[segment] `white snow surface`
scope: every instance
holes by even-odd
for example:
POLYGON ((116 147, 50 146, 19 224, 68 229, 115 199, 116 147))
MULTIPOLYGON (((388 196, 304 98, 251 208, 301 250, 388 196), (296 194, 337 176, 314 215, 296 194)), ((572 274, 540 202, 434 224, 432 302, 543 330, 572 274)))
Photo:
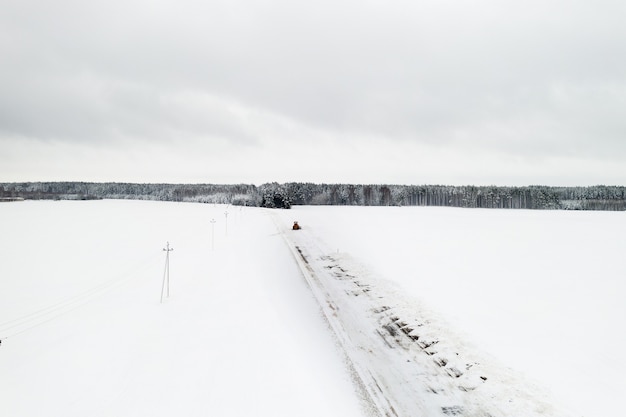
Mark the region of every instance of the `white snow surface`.
MULTIPOLYGON (((423 357, 448 360, 444 370, 453 366, 464 373, 452 385, 474 384, 477 388, 456 399, 464 415, 560 415, 595 416, 620 415, 626 393, 625 374, 626 332, 623 325, 626 314, 623 252, 626 248, 626 212, 585 212, 396 207, 295 207, 290 213, 283 212, 285 226, 293 217, 310 236, 296 238, 303 247, 324 247, 320 251, 331 258, 332 272, 352 276, 358 285, 344 285, 345 278, 329 282, 335 291, 358 292, 360 288, 367 288, 369 309, 383 306, 392 307, 384 313, 395 318, 421 340, 438 342, 427 349, 413 346, 404 349, 409 360, 429 363, 423 357), (477 378, 486 377, 484 384, 475 384, 477 378)), ((389 319, 376 317, 380 325, 389 324, 389 319)), ((437 415, 430 411, 421 411, 421 415, 437 415)), ((399 344, 408 342, 404 336, 399 344)))
POLYGON ((0 346, 0 401, 3 416, 324 416, 361 416, 365 413, 341 352, 290 253, 265 210, 194 204, 127 201, 45 202, 0 203, 0 337, 7 337, 0 346), (160 303, 167 240, 173 249, 170 255, 170 297, 160 303), (211 218, 216 219, 212 250, 211 218))
POLYGON ((626 339, 622 322, 626 315, 622 252, 626 249, 626 213, 386 207, 295 207, 289 211, 196 204, 129 201, 46 202, 0 203, 0 403, 7 416, 135 416, 139 415, 302 416, 617 416, 623 407, 626 339), (166 241, 175 249, 170 254, 170 295, 161 303, 166 241), (291 231, 292 221, 298 220, 303 230, 291 231))

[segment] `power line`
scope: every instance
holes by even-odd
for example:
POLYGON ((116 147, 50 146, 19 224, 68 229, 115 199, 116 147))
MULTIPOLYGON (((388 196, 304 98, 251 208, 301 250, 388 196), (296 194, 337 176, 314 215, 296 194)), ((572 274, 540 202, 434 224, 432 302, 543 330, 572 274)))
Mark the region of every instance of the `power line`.
POLYGON ((17 318, 0 323, 0 334, 7 334, 4 336, 0 336, 0 340, 8 339, 45 324, 86 304, 90 301, 105 294, 108 290, 112 289, 115 285, 130 282, 137 272, 143 268, 157 256, 152 254, 117 277, 87 290, 53 304, 17 318), (11 329, 18 329, 10 333, 5 333, 11 329))

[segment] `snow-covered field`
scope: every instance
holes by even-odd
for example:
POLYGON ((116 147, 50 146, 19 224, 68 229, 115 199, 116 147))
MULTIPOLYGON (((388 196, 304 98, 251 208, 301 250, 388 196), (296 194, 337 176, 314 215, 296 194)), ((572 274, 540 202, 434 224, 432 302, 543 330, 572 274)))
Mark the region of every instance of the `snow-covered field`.
POLYGON ((52 202, 0 203, 0 337, 5 338, 0 346, 0 403, 3 416, 118 416, 363 416, 363 410, 342 356, 290 254, 265 210, 229 208, 227 224, 224 206, 130 201, 52 202), (167 240, 174 249, 170 256, 170 297, 160 303, 167 240), (213 243, 211 218, 215 219, 213 243))
MULTIPOLYGON (((626 249, 626 212, 582 212, 399 207, 296 207, 284 218, 294 218, 315 237, 325 253, 335 252, 334 261, 382 296, 393 299, 391 305, 404 322, 417 321, 428 324, 421 328, 411 325, 415 334, 421 333, 439 343, 432 348, 440 355, 479 357, 482 368, 489 366, 490 377, 485 386, 494 379, 519 386, 537 384, 529 393, 537 400, 560 404, 573 415, 590 416, 621 415, 626 394, 625 374, 626 331, 623 322, 626 317, 626 286, 624 268, 624 253, 626 249)), ((531 415, 520 410, 509 410, 503 415, 531 415)), ((503 400, 501 392, 493 402, 503 400)))
POLYGON ((13 416, 249 415, 262 416, 373 416, 376 408, 405 417, 415 411, 425 415, 557 416, 567 414, 586 417, 619 415, 623 407, 626 337, 622 322, 626 315, 622 252, 626 249, 626 213, 378 207, 299 207, 283 211, 195 204, 126 201, 42 202, 0 203, 0 402, 3 414, 13 416), (160 304, 167 240, 175 250, 170 255, 170 296, 160 304), (292 221, 298 220, 304 230, 290 231, 292 221))

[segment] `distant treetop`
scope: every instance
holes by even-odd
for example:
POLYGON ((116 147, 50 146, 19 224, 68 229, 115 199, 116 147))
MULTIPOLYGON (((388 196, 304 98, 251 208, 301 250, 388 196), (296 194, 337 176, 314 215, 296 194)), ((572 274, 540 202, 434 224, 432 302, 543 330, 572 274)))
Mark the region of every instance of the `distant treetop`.
POLYGON ((269 183, 258 186, 247 184, 219 185, 211 184, 155 184, 64 182, 27 182, 23 183, 0 183, 0 198, 5 200, 18 198, 31 199, 129 199, 229 204, 288 209, 293 205, 343 205, 366 206, 441 206, 475 208, 544 209, 597 210, 626 210, 626 187, 620 186, 560 187, 538 186, 511 187, 491 186, 401 185, 285 183, 269 183))

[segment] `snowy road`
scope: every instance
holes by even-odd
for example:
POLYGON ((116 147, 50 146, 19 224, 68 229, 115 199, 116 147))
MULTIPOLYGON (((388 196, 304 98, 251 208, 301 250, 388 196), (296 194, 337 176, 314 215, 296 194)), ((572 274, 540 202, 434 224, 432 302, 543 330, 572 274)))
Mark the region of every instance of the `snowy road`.
POLYGON ((584 213, 348 207, 296 207, 292 210, 248 209, 209 205, 127 201, 48 202, 0 204, 0 340, 0 400, 5 414, 13 417, 48 416, 242 416, 411 416, 542 417, 619 415, 624 394, 624 287, 622 257, 626 224, 621 213, 584 213), (171 254, 172 294, 161 304, 159 300, 163 274, 164 248, 168 240, 175 249, 171 254), (290 226, 297 219, 304 228, 294 233, 290 226), (565 414, 559 402, 575 411, 565 414))
POLYGON ((384 285, 348 255, 330 250, 311 228, 297 231, 290 230, 291 213, 276 213, 278 226, 324 312, 368 394, 371 403, 380 415, 401 417, 416 416, 557 416, 568 415, 542 399, 546 396, 530 383, 511 371, 503 369, 485 357, 481 357, 433 319, 422 312, 414 304, 402 298, 402 294, 384 285))

